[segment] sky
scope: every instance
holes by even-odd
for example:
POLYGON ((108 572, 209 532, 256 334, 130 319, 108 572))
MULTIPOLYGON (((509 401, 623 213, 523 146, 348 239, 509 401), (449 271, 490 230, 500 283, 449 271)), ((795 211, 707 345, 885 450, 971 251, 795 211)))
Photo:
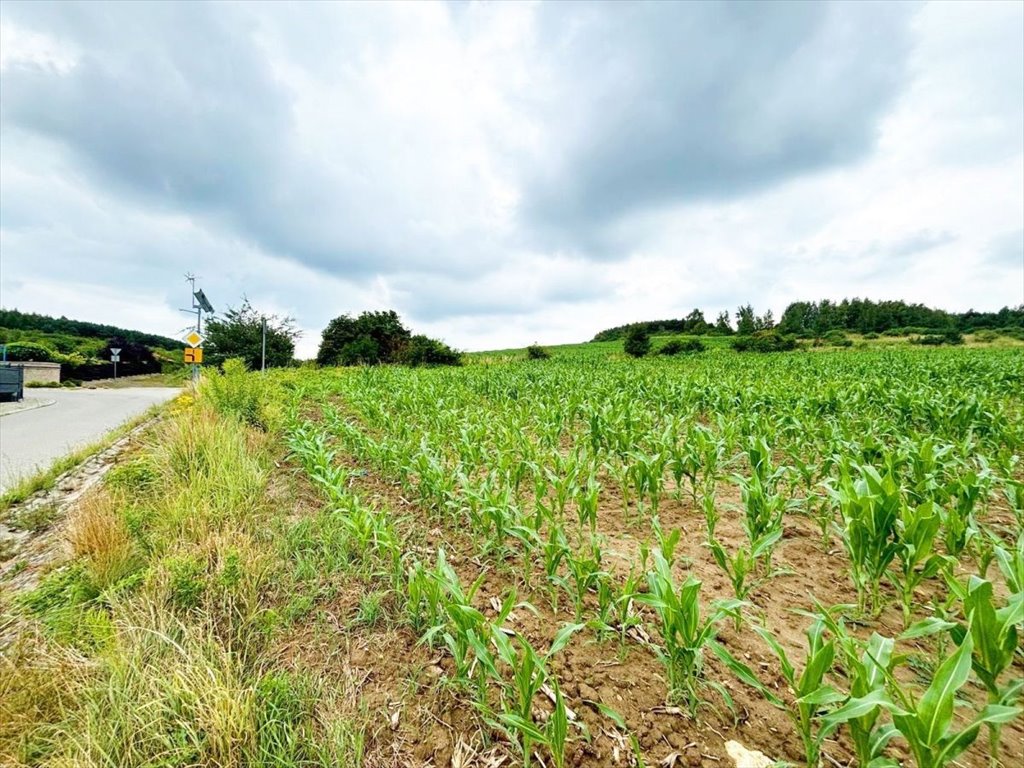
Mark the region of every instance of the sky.
POLYGON ((582 341, 604 328, 638 320, 680 317, 698 306, 709 318, 748 302, 779 317, 789 301, 850 297, 901 299, 959 311, 1024 304, 1024 3, 372 3, 4 3, 0 7, 0 305, 178 336, 188 326, 186 272, 193 272, 218 311, 248 299, 258 310, 293 315, 303 332, 296 354, 312 357, 327 321, 340 314, 394 308, 410 327, 467 350, 582 341))

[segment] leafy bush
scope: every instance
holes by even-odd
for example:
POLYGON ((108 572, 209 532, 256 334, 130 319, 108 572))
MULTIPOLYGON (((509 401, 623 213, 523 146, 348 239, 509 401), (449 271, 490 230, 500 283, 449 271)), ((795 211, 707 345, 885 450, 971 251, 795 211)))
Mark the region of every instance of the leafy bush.
POLYGON ((204 393, 210 400, 216 410, 222 413, 236 416, 249 425, 266 430, 272 425, 275 408, 266 378, 257 373, 249 374, 243 359, 234 358, 224 361, 223 374, 214 373, 204 379, 204 393))
POLYGON ((650 352, 651 346, 650 338, 646 327, 642 325, 634 325, 628 331, 624 343, 623 349, 626 354, 632 357, 638 358, 646 355, 650 352))
POLYGON ((788 351, 796 348, 796 339, 790 335, 783 335, 776 331, 758 331, 746 336, 738 336, 733 342, 734 349, 740 352, 769 352, 788 351))
POLYGON ((867 340, 872 340, 880 338, 880 334, 875 332, 868 332, 863 335, 863 338, 867 340))
POLYGON ((955 330, 949 330, 942 334, 928 334, 912 339, 912 343, 930 346, 938 346, 947 344, 952 345, 964 344, 964 340, 962 334, 955 330))
POLYGON ((363 312, 356 319, 344 314, 331 320, 323 332, 317 360, 320 365, 350 365, 359 363, 370 364, 393 362, 399 359, 401 351, 411 339, 411 333, 403 324, 397 313, 393 311, 363 312))
POLYGON ((7 360, 12 361, 53 362, 54 360, 55 352, 48 347, 41 344, 30 342, 16 342, 7 345, 7 360))
POLYGON ((838 330, 834 331, 830 331, 825 334, 825 339, 831 346, 838 347, 848 347, 853 346, 853 341, 847 338, 846 334, 841 331, 838 330))
POLYGON ((527 358, 531 360, 541 360, 550 358, 550 352, 545 348, 537 344, 532 344, 526 348, 527 358))
POLYGON ((993 342, 998 339, 999 335, 998 333, 992 330, 984 330, 974 333, 974 341, 978 342, 987 343, 993 342))
POLYGON ((335 359, 335 363, 346 366, 369 364, 376 364, 382 361, 379 344, 370 336, 363 336, 347 343, 340 349, 335 359))
POLYGON ((424 335, 416 335, 411 337, 408 344, 401 353, 401 362, 411 366, 452 365, 461 365, 461 355, 447 345, 438 340, 432 339, 424 335))
POLYGON ((658 350, 658 354, 663 355, 676 355, 682 353, 686 354, 703 352, 706 348, 704 344, 698 339, 673 339, 668 342, 658 350))

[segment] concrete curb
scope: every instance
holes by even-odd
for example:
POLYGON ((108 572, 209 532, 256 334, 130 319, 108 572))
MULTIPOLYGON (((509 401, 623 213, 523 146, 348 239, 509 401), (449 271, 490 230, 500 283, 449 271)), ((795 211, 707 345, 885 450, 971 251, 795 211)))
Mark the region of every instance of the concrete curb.
POLYGON ((16 414, 54 405, 56 400, 46 400, 38 398, 33 398, 25 397, 22 401, 13 403, 0 403, 0 417, 16 414))

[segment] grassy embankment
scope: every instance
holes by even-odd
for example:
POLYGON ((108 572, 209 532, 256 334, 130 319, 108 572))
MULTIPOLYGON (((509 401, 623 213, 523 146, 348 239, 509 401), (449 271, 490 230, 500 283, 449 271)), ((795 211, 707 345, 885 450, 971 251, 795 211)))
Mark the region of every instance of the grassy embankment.
POLYGON ((89 497, 65 524, 72 560, 50 572, 32 593, 0 596, 1 626, 15 627, 16 641, 0 655, 0 763, 5 765, 124 766, 348 764, 360 752, 361 728, 354 723, 350 703, 320 689, 316 681, 278 667, 268 650, 280 624, 287 622, 291 577, 281 540, 288 527, 288 489, 271 489, 271 471, 282 452, 272 427, 281 412, 265 399, 262 381, 238 375, 208 380, 195 399, 182 397, 147 436, 135 457, 108 473, 101 491, 89 497))

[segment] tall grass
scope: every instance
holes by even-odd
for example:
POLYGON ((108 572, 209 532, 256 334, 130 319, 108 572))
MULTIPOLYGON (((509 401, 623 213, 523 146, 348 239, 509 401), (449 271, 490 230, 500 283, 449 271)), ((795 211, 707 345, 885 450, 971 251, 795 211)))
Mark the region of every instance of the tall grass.
POLYGON ((287 511, 274 506, 268 494, 270 471, 282 452, 266 429, 273 406, 266 385, 242 383, 241 374, 230 373, 201 388, 195 402, 184 401, 148 433, 138 457, 111 473, 104 489, 85 500, 70 518, 65 532, 73 560, 47 575, 38 588, 18 600, 22 640, 0 656, 0 763, 13 765, 129 768, 133 766, 240 766, 360 765, 364 739, 351 702, 339 703, 302 671, 280 669, 271 649, 274 616, 284 598, 283 579, 289 564, 283 560, 274 533, 282 528, 287 511), (243 410, 224 406, 240 396, 243 410))

